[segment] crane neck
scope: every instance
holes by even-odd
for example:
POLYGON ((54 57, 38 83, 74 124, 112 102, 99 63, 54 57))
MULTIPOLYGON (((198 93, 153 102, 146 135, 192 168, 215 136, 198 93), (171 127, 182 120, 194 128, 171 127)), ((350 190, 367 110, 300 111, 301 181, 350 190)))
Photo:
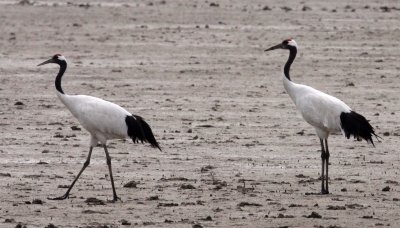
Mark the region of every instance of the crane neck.
POLYGON ((284 67, 284 74, 287 79, 291 81, 290 75, 289 73, 291 65, 293 62, 296 56, 297 52, 297 48, 293 46, 289 46, 289 51, 290 51, 288 60, 287 61, 284 67))
POLYGON ((55 81, 55 86, 58 92, 61 92, 59 93, 64 94, 64 92, 61 86, 61 80, 65 71, 66 71, 67 65, 68 64, 64 61, 63 61, 59 63, 60 68, 56 78, 55 81))

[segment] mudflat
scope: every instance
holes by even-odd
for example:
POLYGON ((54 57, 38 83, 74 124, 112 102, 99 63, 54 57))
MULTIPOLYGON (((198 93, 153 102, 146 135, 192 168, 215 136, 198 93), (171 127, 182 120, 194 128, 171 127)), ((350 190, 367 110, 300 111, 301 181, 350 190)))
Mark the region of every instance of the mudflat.
POLYGON ((400 120, 400 65, 400 9, 397 1, 257 1, 222 0, 218 1, 189 1, 167 0, 145 1, 115 1, 95 0, 76 2, 22 0, 0 2, 0 133, 0 227, 14 227, 19 224, 28 227, 102 227, 146 226, 151 227, 351 227, 400 226, 399 164, 400 120), (112 193, 104 151, 99 146, 94 149, 91 162, 73 189, 70 198, 62 201, 51 201, 46 197, 62 196, 80 169, 88 153, 90 137, 58 99, 54 87, 54 80, 58 70, 57 65, 35 66, 57 53, 65 55, 69 64, 62 85, 65 93, 92 95, 118 104, 135 114, 143 117, 151 125, 163 151, 126 140, 109 141, 117 193, 123 202, 109 203, 112 193), (264 49, 277 44, 287 38, 294 38, 299 45, 299 52, 290 72, 293 81, 308 85, 337 97, 368 119, 382 139, 376 146, 344 137, 341 133, 330 135, 330 195, 315 195, 320 189, 321 162, 319 141, 312 127, 303 121, 282 85, 282 68, 289 54, 284 50, 264 53, 264 49))

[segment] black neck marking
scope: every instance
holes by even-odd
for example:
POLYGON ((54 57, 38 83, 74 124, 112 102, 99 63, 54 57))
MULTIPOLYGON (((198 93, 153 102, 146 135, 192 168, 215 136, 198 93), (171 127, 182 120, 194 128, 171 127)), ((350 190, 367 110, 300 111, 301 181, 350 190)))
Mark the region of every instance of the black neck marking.
POLYGON ((297 52, 297 48, 293 46, 288 46, 288 48, 290 52, 289 57, 284 67, 284 73, 286 78, 291 81, 290 75, 289 73, 291 65, 293 62, 296 56, 297 52))
POLYGON ((67 63, 65 61, 61 61, 58 63, 60 67, 60 69, 57 75, 55 82, 55 86, 58 91, 63 94, 64 94, 64 92, 61 86, 61 80, 63 75, 66 70, 67 66, 67 63))

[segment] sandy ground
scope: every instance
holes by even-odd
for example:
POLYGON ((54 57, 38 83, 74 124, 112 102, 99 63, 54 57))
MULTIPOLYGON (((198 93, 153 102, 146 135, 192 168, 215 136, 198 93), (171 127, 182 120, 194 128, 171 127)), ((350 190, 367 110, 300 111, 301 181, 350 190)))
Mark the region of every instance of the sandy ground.
POLYGON ((0 133, 0 227, 14 227, 20 224, 29 227, 44 227, 52 224, 57 227, 119 227, 126 226, 175 227, 348 227, 400 226, 399 150, 400 132, 399 74, 400 44, 400 6, 397 1, 293 1, 242 1, 238 0, 206 1, 157 0, 153 1, 72 1, 68 4, 53 0, 28 2, 0 1, 0 133), (91 163, 73 189, 69 200, 51 202, 47 197, 62 196, 86 159, 90 135, 83 129, 70 128, 79 125, 55 94, 54 79, 58 69, 55 65, 35 66, 57 53, 65 55, 70 63, 63 82, 64 92, 71 94, 88 94, 115 102, 148 121, 163 148, 162 152, 127 141, 109 141, 117 192, 124 202, 109 203, 112 193, 104 152, 101 147, 95 148, 91 163), (308 195, 319 191, 320 158, 319 143, 313 129, 302 120, 284 89, 281 80, 281 69, 289 54, 285 51, 262 52, 267 48, 289 37, 295 38, 300 46, 299 55, 292 68, 292 79, 296 82, 307 84, 336 96, 367 117, 383 140, 374 147, 366 143, 347 140, 340 134, 330 136, 330 195, 308 195), (122 187, 130 181, 137 183, 135 188, 122 187), (87 201, 91 196, 98 200, 87 201))

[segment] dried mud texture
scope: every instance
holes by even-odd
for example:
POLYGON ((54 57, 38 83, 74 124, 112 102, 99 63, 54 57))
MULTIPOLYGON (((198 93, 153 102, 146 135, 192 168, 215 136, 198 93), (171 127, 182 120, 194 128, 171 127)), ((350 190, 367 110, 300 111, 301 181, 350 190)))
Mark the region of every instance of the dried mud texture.
POLYGON ((124 226, 177 227, 352 227, 396 226, 400 224, 399 164, 400 106, 399 101, 400 13, 397 1, 244 1, 183 1, 167 0, 145 1, 44 1, 27 0, 23 1, 1 1, 0 6, 0 123, 1 127, 0 156, 0 226, 55 227, 120 227, 124 226), (73 189, 69 199, 62 201, 50 201, 46 198, 62 195, 81 167, 88 153, 89 135, 62 105, 55 94, 54 79, 58 69, 55 65, 35 66, 56 53, 64 54, 70 63, 62 85, 68 94, 88 94, 117 103, 133 113, 143 116, 151 125, 163 148, 163 152, 127 141, 109 141, 117 192, 124 202, 109 203, 112 193, 104 152, 100 147, 94 150, 91 163, 73 189), (284 91, 281 79, 281 69, 289 54, 285 51, 262 52, 267 48, 289 37, 295 38, 301 48, 292 69, 292 79, 336 96, 367 117, 383 139, 375 148, 366 143, 347 140, 340 134, 331 135, 330 195, 314 195, 319 189, 320 158, 319 143, 313 128, 305 123, 284 91))

